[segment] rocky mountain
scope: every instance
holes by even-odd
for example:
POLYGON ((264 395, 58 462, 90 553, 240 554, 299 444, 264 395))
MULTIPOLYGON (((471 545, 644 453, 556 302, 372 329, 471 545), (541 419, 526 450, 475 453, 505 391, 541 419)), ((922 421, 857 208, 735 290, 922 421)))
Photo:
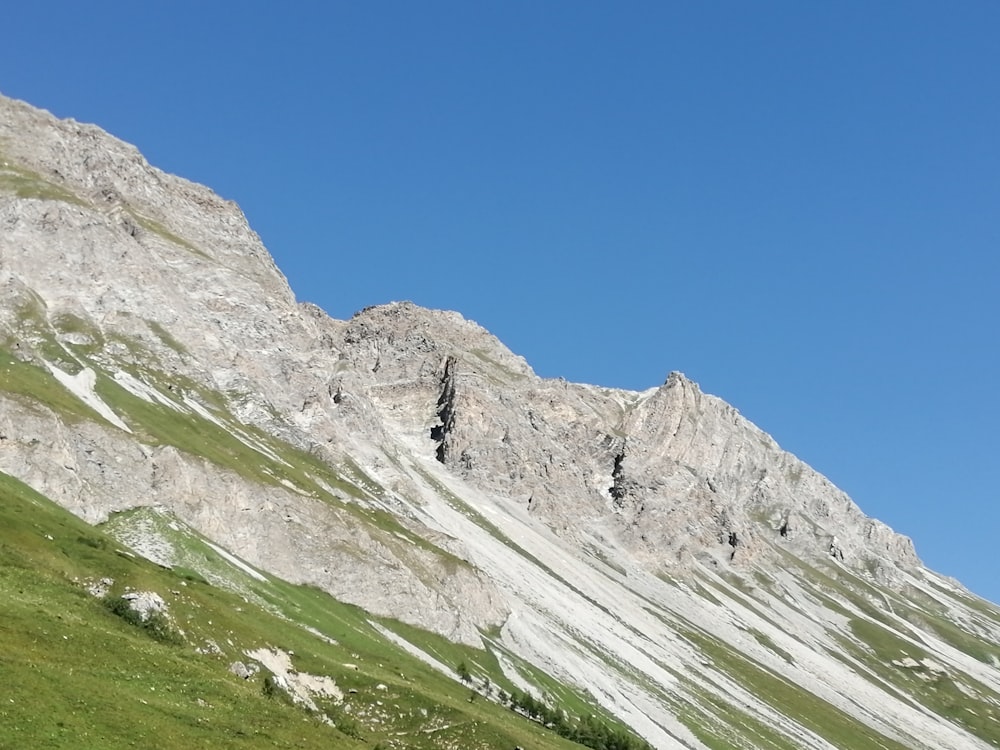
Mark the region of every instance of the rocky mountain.
MULTIPOLYGON (((278 594, 254 587, 302 584, 364 611, 382 648, 417 657, 452 681, 469 675, 417 643, 436 634, 468 653, 483 697, 503 714, 512 694, 533 696, 550 714, 515 705, 516 712, 578 742, 586 716, 599 717, 657 748, 985 748, 1000 745, 1000 610, 923 566, 910 541, 862 512, 846 495, 723 402, 677 372, 649 391, 633 392, 540 378, 490 333, 456 313, 428 310, 403 302, 363 309, 348 321, 333 320, 315 305, 299 302, 238 207, 204 188, 151 167, 137 150, 100 130, 0 97, 0 471, 155 563, 243 597, 247 606, 276 607, 278 594)), ((393 733, 385 717, 361 728, 384 747, 503 747, 509 739, 438 738, 429 724, 393 733)), ((256 643, 249 661, 280 673, 268 644, 256 643)))

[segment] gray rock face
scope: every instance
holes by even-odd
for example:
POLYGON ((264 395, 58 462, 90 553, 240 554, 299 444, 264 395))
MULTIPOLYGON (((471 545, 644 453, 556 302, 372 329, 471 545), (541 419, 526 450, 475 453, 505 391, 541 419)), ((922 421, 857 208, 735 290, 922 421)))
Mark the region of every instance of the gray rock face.
POLYGON ((796 747, 831 748, 803 717, 791 716, 738 680, 725 659, 741 659, 785 686, 805 691, 832 710, 908 747, 971 748, 988 746, 949 719, 886 684, 885 663, 869 664, 874 648, 857 633, 882 626, 923 665, 924 653, 986 706, 1000 691, 1000 669, 969 654, 968 641, 945 642, 957 631, 975 634, 977 647, 1000 640, 1000 620, 956 585, 924 569, 909 540, 865 515, 842 491, 779 446, 731 407, 676 372, 657 388, 634 392, 540 378, 491 334, 456 313, 427 310, 402 302, 365 309, 347 321, 334 321, 315 305, 299 303, 235 204, 150 166, 135 149, 98 130, 0 97, 0 467, 93 524, 135 507, 160 507, 262 571, 322 588, 338 598, 473 645, 501 643, 500 662, 513 685, 526 682, 510 655, 585 691, 660 748, 705 746, 682 715, 749 716, 796 747), (933 632, 924 624, 945 618, 947 625, 933 632), (712 659, 699 638, 719 645, 712 659))
POLYGON ((768 556, 773 542, 807 558, 830 557, 834 536, 841 561, 891 581, 897 569, 911 570, 920 564, 910 541, 862 513, 842 491, 779 446, 722 400, 706 395, 682 375, 674 372, 660 388, 638 393, 538 379, 522 360, 476 325, 448 313, 436 313, 403 303, 364 310, 349 322, 335 345, 364 377, 363 390, 396 430, 432 443, 436 459, 474 485, 522 505, 556 531, 572 535, 590 526, 608 529, 653 569, 682 568, 697 560, 738 564, 768 556))

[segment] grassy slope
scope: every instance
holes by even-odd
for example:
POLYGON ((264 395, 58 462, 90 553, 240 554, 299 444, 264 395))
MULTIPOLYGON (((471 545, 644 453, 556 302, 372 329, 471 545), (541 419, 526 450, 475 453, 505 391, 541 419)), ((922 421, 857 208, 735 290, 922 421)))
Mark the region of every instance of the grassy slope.
MULTIPOLYGON (((0 474, 0 643, 0 668, 4 685, 0 706, 0 747, 129 747, 146 745, 154 738, 158 747, 300 747, 407 747, 558 748, 575 746, 484 698, 469 702, 470 689, 449 679, 379 637, 361 610, 337 603, 323 593, 271 579, 257 583, 259 595, 273 604, 270 612, 234 594, 132 556, 108 536, 82 522, 12 478, 0 474), (320 704, 339 729, 323 724, 314 714, 265 693, 263 674, 245 682, 227 671, 232 660, 248 661, 242 651, 271 645, 293 652, 296 670, 332 676, 347 695, 343 704, 320 704), (114 578, 114 593, 130 589, 158 591, 168 602, 174 627, 184 632, 179 643, 164 643, 115 615, 82 584, 105 577, 114 578), (197 653, 213 642, 221 653, 197 653), (297 623, 306 623, 328 637, 321 638, 297 623)), ((471 664, 478 652, 469 648, 465 653, 471 664)))

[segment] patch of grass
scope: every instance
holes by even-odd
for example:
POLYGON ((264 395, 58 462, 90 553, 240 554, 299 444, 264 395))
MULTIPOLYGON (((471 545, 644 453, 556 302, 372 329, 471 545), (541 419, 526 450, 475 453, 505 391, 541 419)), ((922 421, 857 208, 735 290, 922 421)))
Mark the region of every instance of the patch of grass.
POLYGON ((199 571, 183 566, 173 566, 172 569, 175 575, 185 582, 204 584, 209 584, 209 582, 199 571))
POLYGON ((586 547, 586 552, 598 561, 603 565, 622 576, 627 576, 627 572, 624 567, 616 563, 602 550, 596 546, 587 544, 586 547))
POLYGON ((773 548, 782 556, 789 569, 798 571, 800 580, 809 584, 812 593, 823 601, 824 605, 849 618, 856 615, 848 607, 852 607, 887 626, 898 627, 891 616, 878 605, 884 605, 887 596, 894 601, 890 593, 876 587, 859 576, 849 573, 838 567, 828 566, 825 570, 816 565, 809 565, 779 547, 773 548))
MULTIPOLYGON (((11 193, 22 199, 31 199, 63 202, 86 207, 86 202, 69 190, 44 178, 36 172, 7 162, 6 166, 0 166, 0 192, 11 193)), ((4 162, 4 157, 0 154, 0 164, 4 162)))
POLYGON ((209 584, 225 588, 242 597, 253 599, 258 605, 267 606, 264 601, 254 597, 252 592, 257 580, 216 552, 204 537, 172 514, 146 507, 139 507, 111 514, 107 521, 100 525, 101 530, 125 545, 133 544, 140 548, 151 544, 158 552, 157 559, 164 561, 172 567, 174 574, 188 584, 209 584))
POLYGON ((836 707, 707 634, 694 630, 686 630, 683 635, 729 677, 780 712, 823 737, 836 747, 853 748, 884 748, 888 750, 905 750, 905 746, 867 726, 836 707))
POLYGON ((186 249, 199 256, 208 260, 209 256, 190 242, 172 232, 159 222, 149 217, 143 215, 134 210, 129 209, 129 213, 142 228, 160 237, 170 243, 186 249))
POLYGON ((109 358, 104 364, 112 364, 117 369, 126 369, 127 364, 147 366, 159 364, 159 360, 155 353, 143 342, 134 337, 124 335, 114 331, 109 331, 106 335, 106 344, 102 353, 109 358))
POLYGON ((189 350, 167 331, 162 325, 155 321, 146 321, 150 329, 159 339, 162 343, 177 353, 185 356, 189 355, 189 350))
MULTIPOLYGON (((380 499, 385 498, 387 494, 385 488, 373 479, 349 456, 344 458, 342 463, 344 476, 350 477, 351 481, 347 488, 351 490, 350 494, 356 497, 369 497, 373 499, 380 499)), ((323 473, 329 474, 330 467, 312 454, 307 453, 299 456, 305 462, 313 462, 314 467, 323 473)))
POLYGON ((740 591, 742 595, 726 588, 717 581, 710 578, 701 578, 704 582, 722 597, 735 601, 748 610, 754 612, 763 619, 778 627, 774 617, 774 613, 770 611, 753 596, 753 588, 737 574, 724 574, 724 580, 740 591))
POLYGON ((739 747, 753 748, 757 750, 797 750, 801 746, 756 717, 736 706, 726 702, 719 697, 688 680, 681 678, 692 700, 679 706, 677 712, 677 719, 692 731, 699 740, 712 750, 732 750, 739 747))
POLYGON ((99 372, 95 388, 99 396, 138 433, 147 441, 154 444, 169 445, 228 469, 258 484, 283 487, 282 479, 294 483, 294 477, 290 477, 285 467, 239 439, 233 431, 196 413, 146 401, 130 392, 111 378, 99 372))
POLYGON ((766 634, 755 629, 749 629, 748 631, 758 643, 782 658, 790 665, 794 665, 794 659, 788 652, 781 648, 766 634))
POLYGON ((901 604, 896 604, 893 609, 910 623, 923 630, 928 631, 958 650, 985 664, 993 665, 995 659, 1000 661, 1000 645, 974 636, 944 617, 927 611, 901 604))
POLYGON ((8 351, 0 349, 0 391, 17 397, 26 404, 38 403, 64 417, 70 424, 81 420, 104 421, 103 417, 73 395, 46 369, 37 365, 17 359, 8 351))
MULTIPOLYGON (((22 359, 44 360, 71 374, 75 374, 83 368, 75 354, 57 339, 57 332, 48 321, 46 307, 41 299, 33 296, 27 299, 22 299, 16 308, 14 318, 14 335, 4 342, 5 348, 10 352, 16 347, 22 359)), ((80 321, 73 316, 60 315, 55 319, 75 325, 80 321)))
POLYGON ((60 333, 75 333, 82 334, 95 339, 99 342, 103 340, 100 330, 97 326, 75 314, 67 312, 62 312, 53 316, 50 322, 52 327, 60 333))
POLYGON ((971 609, 982 615, 996 625, 1000 625, 1000 606, 969 592, 947 589, 932 579, 927 579, 926 582, 935 589, 949 598, 955 599, 971 609))
POLYGON ((0 633, 5 698, 0 704, 0 747, 99 747, 113 750, 147 745, 151 736, 165 750, 195 747, 245 748, 369 748, 374 745, 430 750, 445 741, 456 747, 505 750, 518 745, 543 750, 567 750, 575 746, 489 700, 468 702, 468 689, 424 664, 390 643, 368 624, 368 614, 317 591, 275 580, 254 581, 281 617, 224 590, 121 553, 117 543, 5 474, 0 474, 0 633), (266 670, 246 682, 227 671, 229 662, 246 659, 245 649, 273 646, 292 653, 296 671, 331 676, 346 694, 343 702, 316 699, 336 726, 329 726, 305 710, 266 695, 266 670), (81 583, 105 577, 114 578, 114 590, 157 591, 168 602, 170 617, 185 640, 184 646, 155 639, 112 595, 107 604, 89 595, 81 583), (197 653, 193 648, 209 643, 214 648, 197 653))
POLYGON ((854 618, 849 621, 849 627, 856 638, 870 647, 876 658, 884 662, 908 656, 919 661, 927 657, 929 653, 915 644, 898 636, 879 624, 859 618, 854 618))
POLYGON ((698 580, 693 580, 691 587, 698 595, 710 602, 718 606, 724 606, 722 602, 710 592, 708 588, 700 583, 698 580))
POLYGON ((56 313, 49 319, 49 311, 41 299, 33 294, 15 302, 14 335, 3 344, 10 351, 16 346, 18 350, 36 361, 41 360, 50 363, 71 374, 77 374, 82 368, 81 357, 98 353, 106 342, 98 327, 77 315, 65 311, 56 313), (71 336, 85 341, 70 341, 71 336))
POLYGON ((524 376, 512 370, 491 357, 482 349, 476 348, 471 350, 472 354, 488 366, 487 378, 504 385, 517 382, 523 380, 524 376))

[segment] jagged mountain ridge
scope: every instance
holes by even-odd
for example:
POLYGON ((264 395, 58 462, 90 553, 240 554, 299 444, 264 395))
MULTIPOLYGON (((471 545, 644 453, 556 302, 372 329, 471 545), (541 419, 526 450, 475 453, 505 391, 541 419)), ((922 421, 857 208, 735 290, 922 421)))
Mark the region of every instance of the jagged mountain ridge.
POLYGON ((697 556, 715 559, 719 546, 732 563, 765 553, 766 541, 778 537, 798 553, 817 558, 834 554, 851 566, 871 568, 876 575, 890 581, 896 569, 914 569, 920 564, 910 541, 864 515, 850 499, 819 474, 787 452, 725 402, 705 394, 681 374, 673 372, 661 388, 639 393, 539 379, 500 343, 487 337, 479 347, 474 335, 449 334, 438 321, 451 319, 403 302, 362 311, 349 322, 340 347, 356 370, 371 373, 368 390, 398 430, 435 439, 437 460, 478 486, 524 502, 551 527, 580 527, 581 511, 596 524, 614 519, 616 535, 655 566, 687 565, 697 556), (662 530, 680 525, 689 532, 681 538, 662 530), (435 341, 425 334, 435 327, 440 331, 435 341))
POLYGON ((929 622, 939 617, 975 641, 997 642, 1000 620, 964 590, 924 569, 908 540, 864 515, 848 497, 723 403, 678 374, 643 394, 542 379, 484 329, 460 316, 399 303, 369 308, 342 323, 296 298, 236 206, 200 187, 154 169, 132 148, 99 131, 3 98, 0 125, 0 280, 7 369, 33 381, 31 389, 10 375, 0 395, 0 470, 22 480, 94 524, 136 506, 160 506, 246 560, 292 581, 311 583, 348 602, 475 644, 484 637, 565 683, 578 685, 659 747, 702 747, 749 716, 769 727, 768 740, 743 746, 837 747, 838 732, 868 732, 905 747, 986 747, 984 738, 942 711, 935 696, 913 698, 910 673, 881 675, 886 658, 858 633, 877 626, 913 650, 924 650, 989 716, 1000 689, 996 648, 973 657, 929 622), (761 688, 786 682, 826 706, 836 725, 816 724, 761 688), (222 452, 189 438, 200 431, 227 443, 222 452))

